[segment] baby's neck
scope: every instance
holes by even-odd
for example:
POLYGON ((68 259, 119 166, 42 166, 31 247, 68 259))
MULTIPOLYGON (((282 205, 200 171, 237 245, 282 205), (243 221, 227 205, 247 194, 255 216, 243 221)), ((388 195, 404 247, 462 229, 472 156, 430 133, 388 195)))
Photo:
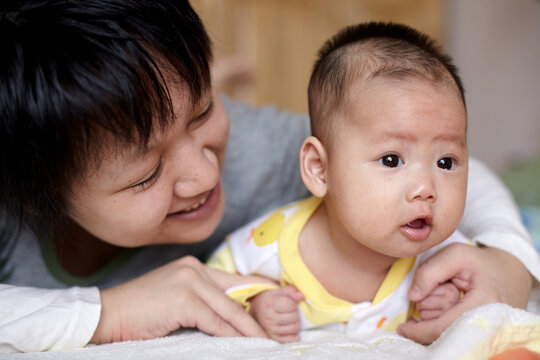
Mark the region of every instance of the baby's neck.
POLYGON ((372 301, 389 269, 396 259, 378 253, 350 239, 344 239, 338 234, 332 233, 329 228, 326 210, 323 202, 306 224, 299 237, 299 249, 302 259, 313 274, 329 293, 341 299, 356 303, 364 301, 372 301))

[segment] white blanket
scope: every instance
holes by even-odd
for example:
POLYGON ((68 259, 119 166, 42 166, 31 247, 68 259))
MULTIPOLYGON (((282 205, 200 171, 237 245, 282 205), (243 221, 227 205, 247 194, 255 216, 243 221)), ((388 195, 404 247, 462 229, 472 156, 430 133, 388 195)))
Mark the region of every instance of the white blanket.
POLYGON ((390 359, 487 359, 491 356, 513 348, 525 347, 540 354, 540 315, 501 304, 492 304, 482 306, 463 315, 431 346, 423 346, 392 333, 381 333, 365 338, 348 338, 341 334, 317 330, 303 331, 301 343, 280 344, 272 340, 257 338, 220 338, 212 337, 196 331, 182 331, 168 337, 144 341, 134 341, 101 345, 89 345, 85 348, 58 352, 4 354, 6 359, 146 359, 290 359, 375 359, 379 360, 390 359))

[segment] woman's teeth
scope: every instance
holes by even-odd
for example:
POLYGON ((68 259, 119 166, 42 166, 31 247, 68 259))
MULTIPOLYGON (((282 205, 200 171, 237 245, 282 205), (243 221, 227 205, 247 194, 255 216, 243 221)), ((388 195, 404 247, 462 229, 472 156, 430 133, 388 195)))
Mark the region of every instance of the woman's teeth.
POLYGON ((207 201, 208 197, 209 196, 205 197, 199 202, 195 204, 189 208, 183 210, 180 212, 189 212, 194 210, 198 208, 204 204, 207 201))

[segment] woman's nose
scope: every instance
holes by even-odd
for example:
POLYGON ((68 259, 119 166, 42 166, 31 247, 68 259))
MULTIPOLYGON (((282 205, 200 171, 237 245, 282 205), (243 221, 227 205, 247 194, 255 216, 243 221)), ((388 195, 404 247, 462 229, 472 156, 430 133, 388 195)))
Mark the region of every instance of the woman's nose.
POLYGON ((184 198, 191 198, 214 188, 218 184, 220 173, 219 163, 217 155, 212 149, 206 147, 201 149, 196 149, 188 154, 184 154, 186 160, 178 164, 175 173, 174 193, 177 197, 184 198))

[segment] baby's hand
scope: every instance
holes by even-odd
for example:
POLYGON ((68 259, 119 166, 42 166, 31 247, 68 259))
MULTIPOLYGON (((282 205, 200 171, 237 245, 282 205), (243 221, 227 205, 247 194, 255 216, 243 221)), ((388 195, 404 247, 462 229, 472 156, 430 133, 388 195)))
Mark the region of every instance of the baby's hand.
POLYGON ((434 319, 440 317, 445 312, 457 304, 461 296, 460 290, 451 282, 446 282, 436 287, 428 296, 421 301, 416 303, 416 308, 420 314, 420 318, 422 321, 434 319))
POLYGON ((299 301, 301 301, 304 297, 294 286, 287 286, 279 289, 266 291, 251 299, 251 305, 250 312, 270 337, 279 342, 283 343, 299 341, 300 321, 297 306, 299 301))

